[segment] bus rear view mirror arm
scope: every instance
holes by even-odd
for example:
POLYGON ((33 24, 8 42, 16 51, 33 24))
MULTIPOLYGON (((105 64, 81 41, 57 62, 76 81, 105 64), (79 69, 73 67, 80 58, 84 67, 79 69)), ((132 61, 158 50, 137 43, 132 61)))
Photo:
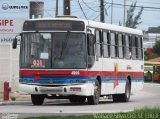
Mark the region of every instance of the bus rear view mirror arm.
POLYGON ((13 40, 12 44, 12 48, 15 49, 17 48, 18 37, 21 37, 22 35, 23 34, 18 34, 18 36, 17 34, 13 40))
POLYGON ((17 38, 15 37, 12 44, 12 48, 15 49, 17 48, 17 38))

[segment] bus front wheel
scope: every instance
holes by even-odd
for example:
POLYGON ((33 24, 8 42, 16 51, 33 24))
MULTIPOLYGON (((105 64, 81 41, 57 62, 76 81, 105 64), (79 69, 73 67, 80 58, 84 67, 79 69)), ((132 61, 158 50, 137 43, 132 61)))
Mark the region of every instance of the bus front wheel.
POLYGON ((125 93, 123 94, 114 94, 112 95, 113 101, 114 102, 128 102, 130 98, 131 88, 131 86, 128 79, 126 82, 125 91, 125 93))
POLYGON ((45 97, 45 95, 41 95, 31 94, 31 98, 32 104, 37 105, 42 105, 44 101, 45 97))
POLYGON ((100 93, 100 85, 98 80, 96 80, 94 86, 94 95, 92 96, 87 97, 88 103, 88 104, 93 105, 97 105, 99 103, 100 93))

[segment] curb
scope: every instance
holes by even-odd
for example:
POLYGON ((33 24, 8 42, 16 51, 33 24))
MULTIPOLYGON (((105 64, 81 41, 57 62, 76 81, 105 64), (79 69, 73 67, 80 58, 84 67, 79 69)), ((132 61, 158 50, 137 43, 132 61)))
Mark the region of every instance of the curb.
POLYGON ((26 104, 31 104, 31 101, 2 101, 1 103, 0 101, 0 105, 13 105, 26 104))
MULTIPOLYGON (((31 100, 22 100, 18 101, 4 101, 0 102, 0 106, 3 105, 22 105, 31 104, 32 106, 32 104, 31 100)), ((55 103, 62 102, 60 103, 66 102, 64 103, 69 102, 67 99, 63 99, 57 100, 58 99, 54 99, 52 100, 46 100, 45 99, 44 104, 46 103, 47 104, 51 103, 55 103)))
POLYGON ((28 97, 18 97, 18 99, 17 97, 15 101, 9 100, 10 101, 6 101, 0 100, 0 105, 10 105, 23 104, 30 104, 31 103, 31 99, 28 97))
POLYGON ((156 86, 160 87, 160 83, 144 83, 145 86, 156 86))

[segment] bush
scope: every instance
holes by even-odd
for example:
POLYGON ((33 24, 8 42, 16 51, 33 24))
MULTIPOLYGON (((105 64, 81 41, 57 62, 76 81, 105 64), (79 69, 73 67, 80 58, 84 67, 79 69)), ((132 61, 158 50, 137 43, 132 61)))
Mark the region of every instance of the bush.
POLYGON ((16 100, 16 97, 11 97, 11 100, 14 101, 16 100))

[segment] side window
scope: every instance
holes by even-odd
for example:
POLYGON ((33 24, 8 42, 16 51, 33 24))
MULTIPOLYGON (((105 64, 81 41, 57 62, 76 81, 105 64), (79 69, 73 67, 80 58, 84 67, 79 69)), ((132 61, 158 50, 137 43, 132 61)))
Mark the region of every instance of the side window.
POLYGON ((101 32, 97 30, 96 31, 96 56, 100 57, 101 55, 102 57, 102 45, 101 32))
POLYGON ((119 42, 118 46, 119 44, 118 50, 119 48, 118 52, 119 50, 118 55, 119 53, 119 58, 123 58, 123 52, 122 39, 122 34, 118 34, 118 42, 119 40, 118 44, 119 42))
POLYGON ((125 58, 130 59, 130 55, 131 55, 130 51, 130 47, 129 43, 130 45, 129 40, 129 36, 127 34, 125 37, 125 58))
POLYGON ((115 33, 111 33, 111 44, 110 49, 111 57, 114 58, 116 57, 116 50, 115 49, 116 43, 115 39, 116 41, 116 39, 115 35, 116 37, 115 33))
POLYGON ((118 38, 118 34, 115 34, 115 56, 118 57, 119 55, 119 50, 118 45, 119 43, 118 38))
POLYGON ((126 58, 125 55, 126 57, 125 53, 126 55, 126 46, 125 35, 122 35, 122 45, 123 53, 123 57, 126 58))
POLYGON ((95 55, 94 50, 94 35, 87 34, 87 46, 88 52, 88 56, 94 56, 95 55))
POLYGON ((135 42, 136 54, 136 59, 140 59, 138 57, 139 54, 138 49, 139 48, 138 43, 138 37, 135 37, 135 42))
POLYGON ((140 38, 141 44, 141 58, 142 60, 144 56, 142 55, 144 55, 143 52, 143 40, 142 42, 143 38, 142 37, 140 38))
POLYGON ((142 42, 142 38, 138 37, 138 59, 141 59, 139 60, 143 59, 143 51, 142 42))
POLYGON ((132 59, 136 59, 136 46, 135 43, 136 45, 136 40, 135 36, 133 36, 131 37, 132 41, 132 59))
POLYGON ((109 45, 110 47, 109 42, 110 44, 109 39, 110 41, 109 37, 109 33, 107 32, 103 32, 103 56, 105 57, 109 57, 110 56, 109 52, 110 50, 110 48, 109 45))

